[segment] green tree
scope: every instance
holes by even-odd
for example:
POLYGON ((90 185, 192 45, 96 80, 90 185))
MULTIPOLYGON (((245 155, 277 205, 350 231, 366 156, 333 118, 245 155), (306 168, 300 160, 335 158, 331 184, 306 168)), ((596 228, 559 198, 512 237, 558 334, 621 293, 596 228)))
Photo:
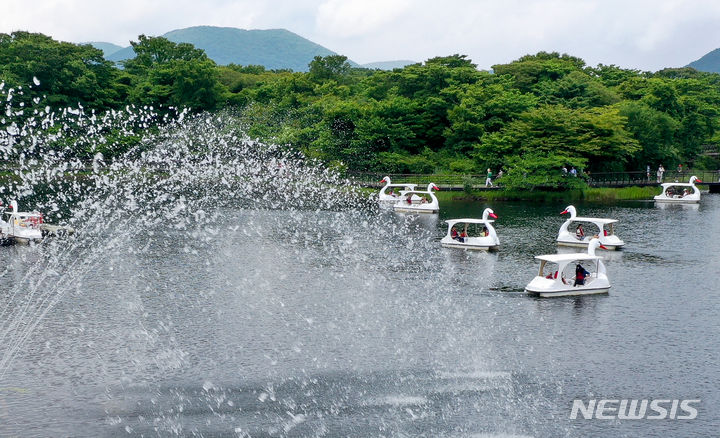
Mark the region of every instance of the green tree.
POLYGON ((23 87, 23 94, 17 93, 14 98, 24 103, 26 107, 32 106, 34 98, 40 99, 40 106, 62 107, 80 105, 97 109, 105 109, 119 104, 124 99, 123 88, 116 86, 115 80, 119 75, 110 62, 104 60, 102 52, 89 45, 80 45, 55 41, 50 37, 37 33, 15 32, 11 34, 0 34, 0 79, 12 88, 23 87))
POLYGON ((507 171, 502 180, 505 187, 512 189, 526 190, 543 189, 574 189, 581 188, 586 185, 583 177, 574 177, 561 171, 562 166, 574 167, 582 170, 587 164, 587 159, 567 155, 562 153, 534 151, 523 155, 516 155, 509 157, 505 165, 507 171))
POLYGON ((675 143, 675 136, 681 124, 665 113, 654 109, 641 102, 628 101, 620 105, 620 114, 627 119, 626 127, 642 147, 633 154, 629 164, 632 169, 643 169, 648 165, 654 168, 661 164, 669 166, 677 162, 679 153, 675 143))
MULTIPOLYGON (((554 155, 586 160, 589 168, 595 171, 609 170, 627 161, 639 147, 638 143, 624 127, 626 120, 615 107, 606 107, 575 110, 557 106, 542 106, 528 111, 510 123, 501 131, 484 136, 481 144, 476 149, 476 159, 494 167, 509 164, 508 157, 519 156, 554 155)), ((556 162, 553 168, 558 169, 565 163, 556 162)), ((549 168, 545 171, 549 173, 554 170, 549 168)))
POLYGON ((125 69, 131 73, 136 74, 140 74, 158 65, 168 64, 172 61, 192 61, 197 60, 202 61, 208 59, 204 51, 196 48, 191 44, 187 43, 175 43, 163 37, 150 37, 142 34, 138 36, 138 41, 131 41, 131 45, 136 56, 123 62, 125 69))
POLYGON ((514 80, 515 86, 524 92, 535 91, 538 84, 547 81, 554 81, 563 77, 573 71, 580 71, 585 67, 585 63, 582 59, 570 56, 566 54, 540 52, 535 55, 528 55, 521 58, 508 64, 500 64, 491 66, 497 75, 510 75, 514 80))
POLYGON ((446 147, 458 154, 468 156, 480 142, 481 137, 486 133, 495 132, 501 129, 509 122, 536 105, 538 100, 534 95, 521 92, 512 86, 512 81, 506 76, 499 76, 482 73, 482 80, 473 84, 463 87, 456 93, 458 98, 457 104, 448 109, 448 120, 449 124, 444 133, 446 147))
POLYGON ((194 48, 191 44, 185 43, 177 44, 161 37, 148 37, 140 34, 138 42, 131 42, 137 57, 124 62, 125 69, 134 77, 130 97, 133 102, 150 105, 186 107, 196 110, 211 110, 217 108, 227 97, 227 90, 220 81, 220 73, 213 61, 208 58, 202 50, 194 48))
POLYGON ((640 78, 648 75, 637 70, 626 69, 613 65, 606 65, 600 64, 596 67, 589 67, 584 70, 593 77, 598 78, 599 80, 604 86, 614 88, 625 82, 634 78, 640 78))
POLYGON ((549 104, 561 104, 571 108, 582 108, 611 105, 620 101, 617 94, 597 80, 586 73, 581 71, 571 71, 566 75, 554 81, 545 81, 536 85, 536 92, 540 97, 541 102, 549 104))
POLYGON ((309 77, 313 80, 318 82, 333 79, 337 80, 348 73, 352 67, 347 61, 347 57, 340 55, 333 55, 322 57, 318 55, 309 63, 309 77))
POLYGON ((437 65, 442 66, 453 69, 456 68, 465 68, 476 69, 477 65, 475 64, 465 55, 454 54, 454 55, 442 57, 436 57, 428 59, 425 63, 427 65, 437 65))

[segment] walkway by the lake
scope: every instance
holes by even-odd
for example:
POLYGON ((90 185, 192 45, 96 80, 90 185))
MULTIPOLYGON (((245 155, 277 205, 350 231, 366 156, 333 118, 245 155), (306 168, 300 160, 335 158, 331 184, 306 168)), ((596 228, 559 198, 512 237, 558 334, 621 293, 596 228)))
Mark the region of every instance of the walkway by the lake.
MULTIPOLYGON (((494 187, 485 187, 485 175, 473 174, 386 174, 368 172, 366 173, 349 173, 348 177, 354 182, 365 187, 380 188, 385 184, 379 181, 385 176, 389 176, 394 183, 403 183, 416 184, 421 186, 432 182, 436 184, 443 190, 459 191, 469 187, 473 190, 496 190, 502 187, 502 178, 494 180, 494 187)), ((586 181, 590 187, 613 187, 617 188, 635 186, 659 186, 655 172, 651 172, 650 177, 644 171, 632 171, 633 172, 585 173, 578 176, 586 181)), ((708 186, 711 193, 720 193, 720 170, 696 170, 690 169, 683 172, 669 171, 664 174, 661 182, 687 182, 691 176, 695 175, 708 186)))

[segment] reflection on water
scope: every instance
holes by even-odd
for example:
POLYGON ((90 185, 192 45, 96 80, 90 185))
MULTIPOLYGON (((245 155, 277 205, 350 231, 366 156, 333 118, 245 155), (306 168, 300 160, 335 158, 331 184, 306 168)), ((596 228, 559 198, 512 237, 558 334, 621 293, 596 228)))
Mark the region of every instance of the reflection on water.
POLYGON ((700 204, 698 203, 687 204, 679 203, 655 202, 655 207, 662 210, 679 210, 698 211, 700 208, 700 204))
MULTIPOLYGON (((446 231, 444 219, 482 214, 484 203, 444 203, 440 215, 407 215, 384 211, 267 210, 226 207, 208 208, 205 226, 174 230, 151 225, 105 249, 102 262, 83 274, 26 340, 0 385, 0 435, 44 436, 189 435, 218 436, 578 436, 709 435, 717 423, 718 392, 706 383, 717 381, 716 353, 720 350, 716 312, 720 297, 705 273, 720 271, 719 242, 693 230, 720 233, 720 198, 707 195, 698 210, 660 209, 644 203, 581 206, 584 215, 619 218, 618 231, 628 243, 624 251, 602 251, 613 286, 609 295, 544 299, 530 297, 521 291, 538 270, 534 255, 571 250, 555 246, 563 205, 500 203, 491 206, 500 217, 495 224, 503 245, 497 254, 442 248, 438 240, 446 231), (600 422, 568 420, 573 398, 702 398, 704 408, 693 422, 600 422), (683 229, 683 239, 665 239, 683 229)), ((46 246, 1 248, 2 283, 21 282, 25 271, 46 257, 46 246)), ((74 272, 72 266, 55 266, 57 277, 74 272)))
MULTIPOLYGON (((549 300, 529 297, 522 289, 536 273, 535 255, 557 252, 555 241, 565 205, 516 203, 446 202, 438 215, 405 215, 371 206, 338 175, 279 146, 259 144, 244 137, 241 120, 227 114, 163 117, 168 126, 156 127, 159 117, 150 110, 128 109, 99 119, 76 108, 66 116, 42 111, 1 138, 0 160, 21 167, 4 191, 78 229, 76 235, 30 247, 0 247, 0 399, 0 436, 552 436, 706 436, 716 432, 718 392, 709 382, 719 381, 718 291, 707 275, 719 271, 720 232, 720 198, 706 195, 698 208, 660 208, 641 202, 581 206, 584 216, 620 218, 618 232, 628 244, 623 252, 608 252, 608 273, 614 286, 609 295, 549 300), (599 422, 569 420, 572 399, 600 398, 701 398, 704 404, 693 422, 599 422), (441 248, 446 218, 479 217, 487 206, 500 215, 495 225, 503 246, 497 254, 441 248), (59 141, 77 142, 93 153, 114 141, 107 132, 139 136, 139 146, 111 163, 96 152, 92 166, 62 152, 45 153, 59 141), (80 138, 65 138, 63 128, 47 136, 38 126, 82 126, 80 138), (48 156, 43 163, 27 156, 48 156)), ((14 103, 6 98, 8 125, 14 123, 14 103)))
MULTIPOLYGON (((621 250, 604 250, 598 249, 595 254, 599 256, 606 262, 620 261, 624 256, 625 251, 621 250)), ((587 248, 572 247, 558 246, 556 252, 560 254, 587 253, 587 248)))

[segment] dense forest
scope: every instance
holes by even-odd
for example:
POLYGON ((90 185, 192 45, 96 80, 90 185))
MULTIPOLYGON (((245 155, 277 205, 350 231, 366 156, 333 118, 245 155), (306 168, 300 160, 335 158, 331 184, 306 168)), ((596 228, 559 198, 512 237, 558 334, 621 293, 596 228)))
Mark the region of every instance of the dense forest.
MULTIPOLYGON (((249 136, 299 149, 308 156, 351 171, 371 171, 393 173, 482 173, 486 168, 503 169, 509 182, 522 180, 530 184, 562 185, 562 166, 592 172, 655 169, 661 163, 668 169, 680 163, 701 168, 717 168, 719 163, 701 152, 720 143, 718 130, 720 119, 720 75, 687 68, 645 72, 604 65, 588 67, 582 59, 564 54, 543 52, 493 67, 493 72, 481 71, 463 55, 432 58, 423 63, 389 71, 353 68, 344 56, 315 57, 307 72, 268 70, 261 66, 216 65, 204 52, 186 43, 175 44, 164 38, 140 36, 132 45, 137 56, 118 65, 105 60, 100 49, 58 41, 41 34, 18 32, 0 35, 0 81, 5 89, 23 90, 13 96, 14 105, 20 104, 29 115, 34 107, 61 109, 71 107, 99 113, 125 109, 127 105, 150 106, 162 112, 185 107, 197 112, 226 110, 235 111, 249 136)), ((123 152, 125 145, 103 149, 106 159, 123 152)), ((94 150, 77 150, 77 156, 92 156, 94 150)))

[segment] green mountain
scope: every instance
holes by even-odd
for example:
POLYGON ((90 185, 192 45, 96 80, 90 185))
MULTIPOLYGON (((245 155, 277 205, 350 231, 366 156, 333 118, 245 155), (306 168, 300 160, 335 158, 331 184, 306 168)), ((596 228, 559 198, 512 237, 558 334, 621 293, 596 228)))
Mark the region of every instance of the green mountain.
MULTIPOLYGON (((295 71, 308 71, 308 65, 315 56, 337 55, 337 53, 284 29, 259 30, 247 30, 235 28, 204 26, 198 26, 168 32, 162 36, 176 43, 191 43, 197 48, 203 49, 210 58, 220 65, 226 65, 232 63, 242 65, 262 65, 269 69, 291 69, 295 71)), ((135 54, 131 47, 126 47, 111 54, 105 58, 112 61, 119 61, 132 58, 135 54)))
POLYGON ((408 65, 416 64, 416 61, 404 60, 398 60, 394 61, 386 61, 363 64, 360 66, 369 69, 388 70, 392 70, 396 68, 402 68, 408 65))
POLYGON ((103 50, 103 57, 107 58, 118 51, 123 49, 123 47, 112 43, 102 42, 89 42, 84 44, 89 44, 98 49, 103 50))
POLYGON ((710 52, 703 56, 699 59, 690 63, 688 66, 694 68, 699 71, 709 72, 720 73, 720 47, 710 52))

